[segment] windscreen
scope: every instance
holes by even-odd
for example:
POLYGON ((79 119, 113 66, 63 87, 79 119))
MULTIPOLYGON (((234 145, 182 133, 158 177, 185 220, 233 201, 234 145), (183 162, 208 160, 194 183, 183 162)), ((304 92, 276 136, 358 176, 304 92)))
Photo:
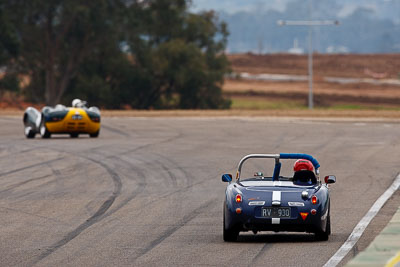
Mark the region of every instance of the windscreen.
MULTIPOLYGON (((263 179, 272 178, 274 172, 275 164, 275 159, 269 159, 252 158, 245 161, 242 167, 241 176, 241 180, 252 178, 258 178, 263 179)), ((293 165, 296 160, 280 160, 281 166, 281 170, 279 176, 287 178, 293 178, 293 165)))

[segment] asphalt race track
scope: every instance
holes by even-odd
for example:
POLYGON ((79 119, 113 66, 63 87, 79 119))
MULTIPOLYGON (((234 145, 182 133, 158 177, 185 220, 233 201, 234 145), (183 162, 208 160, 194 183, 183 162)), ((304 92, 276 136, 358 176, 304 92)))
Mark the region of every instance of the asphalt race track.
MULTIPOLYGON (((182 266, 198 265, 225 266, 323 266, 345 241, 355 226, 382 193, 389 187, 400 170, 400 127, 398 123, 383 122, 319 121, 287 119, 215 118, 104 118, 99 139, 91 139, 86 135, 74 140, 66 136, 56 136, 48 140, 37 138, 29 140, 23 136, 22 117, 0 117, 0 239, 0 266, 182 266), (331 206, 332 234, 328 242, 316 242, 312 234, 296 234, 267 232, 241 234, 237 243, 224 243, 222 239, 222 212, 225 184, 221 182, 221 173, 233 173, 240 158, 248 153, 310 153, 321 162, 321 176, 335 174, 338 182, 332 186, 331 206)), ((378 230, 373 228, 366 231, 365 242, 371 241, 378 230)), ((392 213, 383 218, 390 220, 392 213)))

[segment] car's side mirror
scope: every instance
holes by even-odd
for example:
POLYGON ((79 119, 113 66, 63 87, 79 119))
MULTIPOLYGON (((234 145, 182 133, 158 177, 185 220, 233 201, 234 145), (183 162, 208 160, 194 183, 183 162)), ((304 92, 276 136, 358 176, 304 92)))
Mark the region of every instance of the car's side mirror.
POLYGON ((336 182, 336 177, 333 175, 329 175, 325 177, 325 183, 327 184, 331 184, 336 182))
POLYGON ((231 182, 232 180, 232 175, 230 174, 223 174, 222 177, 222 181, 225 182, 231 182))

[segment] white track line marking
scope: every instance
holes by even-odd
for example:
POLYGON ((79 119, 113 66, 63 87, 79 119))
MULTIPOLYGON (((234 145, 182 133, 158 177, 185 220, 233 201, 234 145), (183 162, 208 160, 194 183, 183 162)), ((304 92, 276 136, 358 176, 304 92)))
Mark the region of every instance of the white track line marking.
POLYGON ((348 253, 354 246, 358 241, 366 228, 382 207, 386 202, 400 186, 400 173, 394 181, 390 187, 380 196, 367 213, 356 226, 346 241, 332 257, 328 261, 323 267, 332 267, 337 266, 340 262, 348 253))

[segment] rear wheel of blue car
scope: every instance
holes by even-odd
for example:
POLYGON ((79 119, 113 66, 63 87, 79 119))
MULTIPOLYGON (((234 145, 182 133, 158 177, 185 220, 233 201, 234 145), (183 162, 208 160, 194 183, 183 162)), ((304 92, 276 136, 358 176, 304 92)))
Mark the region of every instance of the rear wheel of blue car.
POLYGON ((237 241, 237 236, 238 238, 239 231, 233 228, 226 228, 225 225, 225 212, 224 210, 223 225, 223 240, 226 242, 232 242, 237 241))
POLYGON ((328 214, 327 220, 326 227, 325 231, 320 231, 316 233, 315 234, 316 240, 321 241, 327 241, 329 239, 329 235, 331 234, 330 215, 328 214))

